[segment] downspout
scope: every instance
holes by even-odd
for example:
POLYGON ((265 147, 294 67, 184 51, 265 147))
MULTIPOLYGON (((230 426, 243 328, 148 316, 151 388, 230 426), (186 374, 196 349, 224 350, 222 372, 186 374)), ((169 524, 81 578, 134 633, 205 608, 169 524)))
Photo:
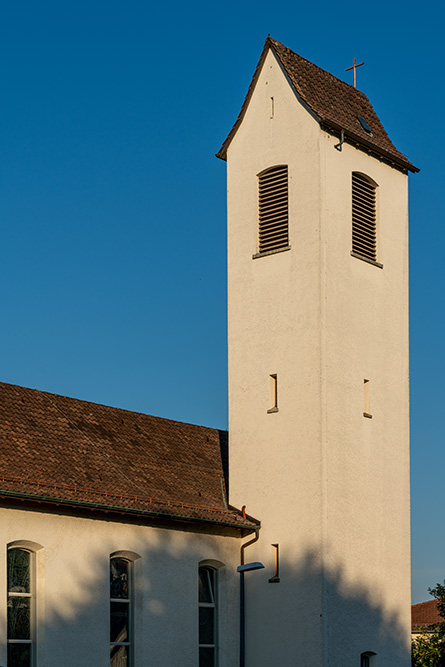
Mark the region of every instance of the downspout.
MULTIPOLYGON (((245 599, 244 576, 244 571, 240 571, 240 576, 240 667, 245 667, 245 599)), ((255 537, 246 543, 242 544, 240 548, 240 565, 244 565, 244 552, 246 548, 259 540, 259 527, 255 527, 255 537)))
POLYGON ((345 134, 344 129, 341 129, 340 136, 340 142, 333 147, 337 149, 337 150, 341 152, 342 150, 342 146, 345 141, 345 134))

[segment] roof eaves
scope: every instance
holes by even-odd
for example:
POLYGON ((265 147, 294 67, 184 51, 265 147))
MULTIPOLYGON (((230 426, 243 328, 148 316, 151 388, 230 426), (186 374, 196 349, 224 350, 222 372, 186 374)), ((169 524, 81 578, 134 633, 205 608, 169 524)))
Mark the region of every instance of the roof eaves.
MULTIPOLYGON (((226 161, 228 147, 243 119, 257 80, 268 49, 272 50, 284 73, 289 84, 298 98, 319 123, 322 129, 329 132, 330 128, 335 129, 339 132, 343 131, 348 143, 358 146, 370 154, 384 161, 388 164, 405 172, 410 171, 414 173, 421 171, 400 154, 400 157, 382 148, 375 142, 369 142, 365 139, 327 118, 323 118, 309 101, 287 66, 278 47, 282 45, 271 38, 267 37, 262 53, 238 117, 229 134, 216 156, 226 161)), ((345 85, 347 84, 330 73, 323 70, 329 76, 345 85)), ((371 105, 365 94, 357 90, 356 93, 364 97, 368 105, 371 105)), ((305 61, 312 66, 321 69, 309 61, 305 61)), ((297 56, 303 60, 307 60, 301 56, 297 56)), ((395 148, 395 152, 400 153, 395 148)))
POLYGON ((215 155, 226 162, 227 156, 227 150, 235 134, 243 119, 252 95, 262 67, 268 50, 272 45, 268 37, 267 38, 262 52, 244 100, 237 118, 226 139, 223 143, 219 151, 215 155))
POLYGON ((26 500, 37 504, 46 503, 54 505, 62 505, 68 507, 79 507, 108 512, 114 512, 122 514, 129 514, 135 516, 168 519, 190 523, 201 523, 233 528, 242 531, 248 530, 252 531, 260 525, 260 522, 249 518, 240 523, 223 519, 207 518, 201 516, 197 517, 182 515, 178 513, 169 513, 161 511, 147 510, 122 506, 67 499, 51 496, 31 494, 24 492, 9 491, 0 489, 0 498, 9 498, 13 499, 26 500))
POLYGON ((320 125, 322 130, 329 132, 333 131, 340 136, 341 132, 344 132, 345 141, 353 145, 359 145, 363 150, 383 159, 386 162, 392 166, 402 169, 404 171, 409 171, 416 173, 420 171, 420 169, 416 167, 407 159, 401 159, 382 148, 378 147, 375 143, 367 141, 363 138, 329 119, 320 118, 320 125))

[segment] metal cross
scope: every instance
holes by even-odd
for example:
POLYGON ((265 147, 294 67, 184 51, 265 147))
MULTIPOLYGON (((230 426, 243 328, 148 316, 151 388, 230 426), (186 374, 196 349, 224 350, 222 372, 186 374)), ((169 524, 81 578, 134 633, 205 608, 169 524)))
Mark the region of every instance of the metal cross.
POLYGON ((362 62, 358 64, 356 64, 356 59, 354 56, 353 61, 353 66, 346 68, 345 71, 349 71, 349 70, 353 69, 353 83, 355 89, 356 87, 356 68, 362 65, 364 65, 364 62, 362 62))

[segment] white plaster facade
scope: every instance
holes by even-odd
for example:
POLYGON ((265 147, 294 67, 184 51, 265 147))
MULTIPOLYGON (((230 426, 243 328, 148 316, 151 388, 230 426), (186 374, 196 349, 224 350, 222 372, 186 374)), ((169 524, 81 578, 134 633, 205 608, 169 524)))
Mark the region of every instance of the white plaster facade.
MULTIPOLYGON (((34 664, 38 667, 110 667, 109 594, 109 556, 119 551, 133 560, 134 616, 133 633, 134 659, 131 667, 196 667, 198 663, 198 565, 203 562, 215 567, 218 573, 219 611, 218 618, 219 666, 232 667, 238 663, 239 643, 238 588, 239 538, 219 536, 77 517, 0 508, 1 541, 0 574, 0 599, 6 600, 6 551, 9 544, 16 543, 35 552, 36 577, 35 642, 34 664)), ((7 665, 6 632, 6 604, 0 606, 0 665, 7 665)))
POLYGON ((408 245, 407 174, 346 143, 338 150, 339 139, 327 133, 293 90, 274 53, 269 48, 242 120, 227 148, 228 207, 228 288, 230 501, 263 521, 259 542, 248 549, 249 559, 262 561, 267 569, 247 576, 247 666, 278 665, 282 667, 359 667, 361 652, 374 651, 373 664, 383 667, 408 667, 410 620, 409 435, 408 360, 408 245), (289 165, 289 250, 254 258, 258 250, 258 173, 274 165, 289 165), (351 173, 357 171, 368 175, 378 186, 377 253, 383 269, 351 256, 351 173), (278 374, 278 412, 269 413, 269 375, 278 374), (267 583, 274 571, 275 542, 280 545, 281 583, 267 583), (372 419, 364 418, 364 378, 369 380, 372 419))

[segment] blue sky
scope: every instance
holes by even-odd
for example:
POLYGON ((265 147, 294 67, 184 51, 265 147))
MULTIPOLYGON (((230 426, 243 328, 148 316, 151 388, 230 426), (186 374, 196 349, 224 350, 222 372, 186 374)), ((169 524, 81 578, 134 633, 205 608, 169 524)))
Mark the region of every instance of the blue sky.
POLYGON ((213 157, 234 122, 268 33, 313 62, 352 83, 352 74, 343 72, 354 56, 367 64, 358 70, 358 87, 368 95, 395 145, 423 170, 410 178, 411 232, 411 359, 413 602, 428 599, 426 588, 445 578, 444 489, 440 476, 445 464, 445 451, 442 424, 445 365, 443 338, 445 269, 441 250, 445 243, 442 111, 444 107, 442 35, 445 12, 442 3, 428 3, 428 10, 408 2, 340 3, 251 2, 218 4, 205 2, 167 3, 99 1, 33 2, 2 3, 0 30, 0 82, 2 93, 0 133, 0 273, 2 289, 2 371, 0 380, 171 418, 225 428, 227 424, 225 217, 225 164, 213 157))

